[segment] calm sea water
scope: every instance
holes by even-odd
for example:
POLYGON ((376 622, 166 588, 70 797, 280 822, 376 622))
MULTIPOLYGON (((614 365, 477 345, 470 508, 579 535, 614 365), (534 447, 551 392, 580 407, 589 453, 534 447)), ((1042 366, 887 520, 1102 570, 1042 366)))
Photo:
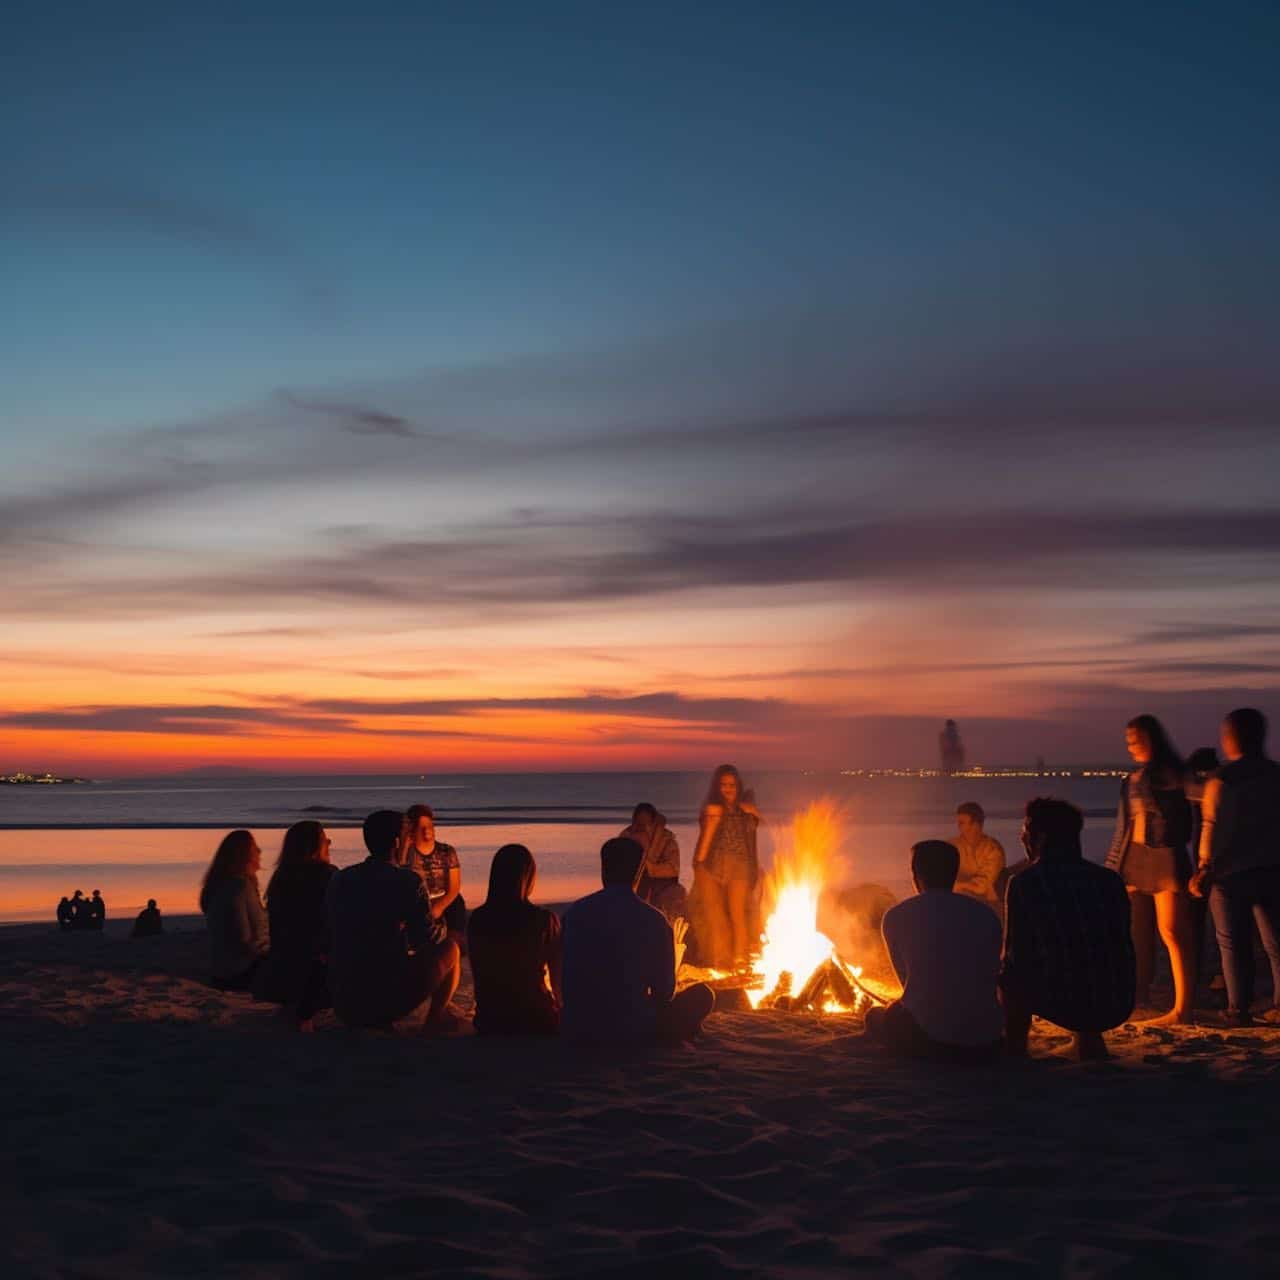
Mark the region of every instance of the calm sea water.
MULTIPOLYGON (((516 840, 531 847, 540 866, 536 896, 545 902, 569 900, 597 887, 598 846, 627 823, 633 804, 648 799, 665 812, 688 864, 707 776, 681 773, 600 773, 592 774, 484 774, 417 776, 260 776, 212 779, 145 779, 50 787, 0 787, 0 921, 50 917, 60 895, 100 888, 112 914, 134 913, 151 896, 168 912, 194 911, 199 879, 223 831, 242 826, 255 830, 269 867, 286 826, 305 817, 321 820, 331 832, 333 861, 345 866, 365 856, 358 825, 372 808, 403 808, 422 800, 436 810, 440 836, 460 850, 464 894, 471 903, 482 901, 490 856, 503 843, 516 840)), ((952 834, 954 808, 961 800, 977 800, 988 812, 987 828, 1015 859, 1022 806, 1031 795, 1053 793, 1072 800, 1086 810, 1086 853, 1099 859, 1105 849, 1118 789, 1114 778, 904 779, 777 773, 747 778, 768 821, 760 847, 767 863, 777 834, 808 802, 832 799, 845 812, 844 879, 877 881, 900 893, 906 889, 906 852, 914 840, 952 834)))

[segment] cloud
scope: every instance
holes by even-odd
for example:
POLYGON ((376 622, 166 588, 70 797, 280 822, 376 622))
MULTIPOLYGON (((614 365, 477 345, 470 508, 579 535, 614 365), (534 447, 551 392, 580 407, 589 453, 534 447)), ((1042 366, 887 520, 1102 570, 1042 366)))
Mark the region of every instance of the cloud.
POLYGON ((308 399, 283 391, 280 396, 286 403, 310 413, 320 414, 336 420, 344 431, 357 436, 388 436, 407 439, 420 437, 423 433, 404 417, 356 404, 308 399))

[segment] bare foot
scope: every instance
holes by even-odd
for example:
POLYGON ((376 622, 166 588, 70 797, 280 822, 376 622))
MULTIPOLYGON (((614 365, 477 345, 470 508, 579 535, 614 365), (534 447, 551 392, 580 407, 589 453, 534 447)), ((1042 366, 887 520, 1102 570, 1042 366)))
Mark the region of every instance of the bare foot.
POLYGON ((1137 1025, 1144 1027, 1167 1027, 1192 1025, 1191 1015, 1187 1012, 1176 1010, 1171 1010, 1165 1014, 1149 1019, 1144 1020, 1137 1025))
POLYGON ((1110 1055, 1102 1035, 1098 1033, 1077 1033, 1074 1040, 1074 1052, 1079 1061, 1096 1061, 1108 1059, 1110 1055))

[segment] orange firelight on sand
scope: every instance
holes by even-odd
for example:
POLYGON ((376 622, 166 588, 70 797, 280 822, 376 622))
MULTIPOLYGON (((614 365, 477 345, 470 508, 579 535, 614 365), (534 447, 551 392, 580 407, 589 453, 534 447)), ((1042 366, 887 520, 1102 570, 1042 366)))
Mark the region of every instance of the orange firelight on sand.
POLYGON ((823 888, 832 874, 839 851, 842 824, 840 811, 829 801, 816 802, 797 815, 776 850, 772 868, 766 877, 763 902, 766 921, 762 938, 762 951, 756 966, 757 981, 745 991, 752 1007, 806 1007, 825 1012, 857 1012, 869 999, 857 981, 862 970, 846 966, 836 953, 832 940, 817 929, 819 901, 823 888))

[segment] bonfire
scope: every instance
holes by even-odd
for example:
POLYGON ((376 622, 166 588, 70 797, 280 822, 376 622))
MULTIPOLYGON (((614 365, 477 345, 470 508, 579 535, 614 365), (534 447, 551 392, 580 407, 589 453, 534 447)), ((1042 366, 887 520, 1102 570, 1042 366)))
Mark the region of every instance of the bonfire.
POLYGON ((766 876, 762 904, 765 921, 760 955, 753 968, 753 980, 744 993, 753 1008, 776 1008, 827 1013, 858 1013, 879 1000, 860 983, 861 968, 850 966, 838 955, 833 941, 818 929, 819 902, 824 888, 837 868, 842 824, 840 812, 832 803, 818 801, 797 815, 776 848, 772 869, 766 876))

